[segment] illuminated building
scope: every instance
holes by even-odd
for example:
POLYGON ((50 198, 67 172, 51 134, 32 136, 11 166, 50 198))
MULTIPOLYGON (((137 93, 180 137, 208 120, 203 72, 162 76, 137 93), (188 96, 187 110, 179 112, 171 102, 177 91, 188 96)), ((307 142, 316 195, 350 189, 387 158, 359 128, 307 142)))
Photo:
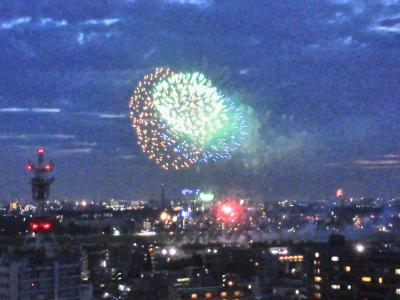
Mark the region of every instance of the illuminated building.
POLYGON ((398 299, 397 289, 400 289, 400 258, 398 250, 389 247, 384 245, 376 245, 372 246, 365 244, 348 242, 341 236, 331 236, 329 243, 317 246, 310 256, 310 263, 312 270, 312 274, 310 283, 312 292, 312 299, 333 299, 331 300, 362 299, 375 300, 382 299, 398 299))
POLYGON ((55 244, 47 243, 43 243, 41 248, 35 248, 30 245, 25 245, 23 255, 18 254, 18 249, 12 249, 0 257, 0 299, 9 299, 28 300, 35 299, 82 300, 91 298, 92 290, 91 284, 81 282, 81 270, 80 255, 77 250, 71 249, 66 253, 62 252, 55 244))

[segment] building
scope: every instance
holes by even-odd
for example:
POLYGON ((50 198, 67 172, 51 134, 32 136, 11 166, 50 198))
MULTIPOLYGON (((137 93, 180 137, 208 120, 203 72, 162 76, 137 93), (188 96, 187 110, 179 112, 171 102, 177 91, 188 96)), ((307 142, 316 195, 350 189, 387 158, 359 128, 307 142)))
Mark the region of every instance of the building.
POLYGON ((8 299, 19 300, 82 300, 91 299, 91 285, 81 281, 81 269, 79 253, 76 253, 70 249, 63 251, 54 247, 31 248, 27 246, 23 249, 14 248, 3 254, 0 258, 0 299, 4 300, 8 299))
POLYGON ((387 244, 366 244, 347 242, 343 236, 332 236, 328 243, 316 246, 311 256, 312 272, 311 281, 312 299, 338 299, 342 300, 349 299, 365 299, 369 300, 388 299, 400 299, 400 253, 397 248, 387 244))

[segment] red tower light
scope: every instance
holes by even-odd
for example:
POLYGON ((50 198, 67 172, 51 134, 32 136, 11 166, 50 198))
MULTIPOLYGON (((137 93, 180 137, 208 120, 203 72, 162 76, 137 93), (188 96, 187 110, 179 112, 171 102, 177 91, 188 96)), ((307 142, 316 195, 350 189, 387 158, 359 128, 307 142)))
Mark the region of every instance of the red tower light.
POLYGON ((39 224, 33 221, 33 223, 32 221, 29 225, 30 229, 32 232, 36 232, 38 230, 39 226, 39 224))
POLYGON ((46 221, 46 222, 41 223, 41 227, 43 231, 47 231, 51 230, 52 226, 52 223, 50 221, 46 221))
POLYGON ((50 219, 35 219, 30 222, 29 227, 31 232, 37 232, 42 231, 44 232, 52 230, 53 225, 50 219))
POLYGON ((33 165, 30 163, 29 162, 26 166, 26 168, 28 171, 32 171, 33 169, 33 165))
POLYGON ((45 151, 44 148, 40 147, 39 149, 38 147, 38 154, 44 154, 45 151))

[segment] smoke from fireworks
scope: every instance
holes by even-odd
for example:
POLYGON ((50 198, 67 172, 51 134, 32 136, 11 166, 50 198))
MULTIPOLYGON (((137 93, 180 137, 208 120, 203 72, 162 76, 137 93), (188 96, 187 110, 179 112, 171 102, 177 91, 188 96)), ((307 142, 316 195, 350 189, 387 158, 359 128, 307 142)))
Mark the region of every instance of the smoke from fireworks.
POLYGON ((244 137, 246 124, 240 111, 229 98, 225 96, 202 74, 197 72, 191 73, 175 73, 166 68, 157 68, 154 73, 145 75, 143 80, 139 82, 130 101, 130 117, 138 138, 138 143, 145 154, 152 160, 165 169, 175 169, 188 168, 197 163, 229 158, 233 152, 239 148, 244 137))

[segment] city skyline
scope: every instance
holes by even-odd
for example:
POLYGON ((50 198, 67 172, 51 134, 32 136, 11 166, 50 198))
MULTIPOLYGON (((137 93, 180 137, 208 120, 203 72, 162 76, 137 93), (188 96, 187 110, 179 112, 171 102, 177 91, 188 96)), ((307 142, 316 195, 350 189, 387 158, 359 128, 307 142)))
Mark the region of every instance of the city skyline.
POLYGON ((214 189, 221 194, 245 193, 250 196, 277 199, 288 197, 310 198, 333 196, 337 188, 343 188, 347 194, 395 197, 399 195, 400 163, 398 114, 400 107, 396 99, 400 82, 396 72, 399 67, 398 53, 399 18, 396 12, 400 5, 397 1, 375 0, 370 2, 334 0, 316 3, 245 1, 161 1, 120 1, 112 2, 95 1, 42 4, 12 2, 0 9, 0 63, 2 67, 0 81, 0 157, 2 164, 0 187, 4 200, 30 196, 29 175, 24 168, 27 161, 35 159, 35 151, 39 146, 46 147, 48 157, 57 165, 55 172, 57 178, 51 197, 92 199, 160 197, 160 183, 165 183, 169 197, 174 197, 185 187, 214 189), (155 165, 140 151, 128 117, 128 102, 138 80, 158 66, 169 66, 182 70, 200 70, 214 80, 227 95, 244 103, 252 109, 256 139, 245 150, 226 161, 196 166, 189 170, 167 172, 155 165))

